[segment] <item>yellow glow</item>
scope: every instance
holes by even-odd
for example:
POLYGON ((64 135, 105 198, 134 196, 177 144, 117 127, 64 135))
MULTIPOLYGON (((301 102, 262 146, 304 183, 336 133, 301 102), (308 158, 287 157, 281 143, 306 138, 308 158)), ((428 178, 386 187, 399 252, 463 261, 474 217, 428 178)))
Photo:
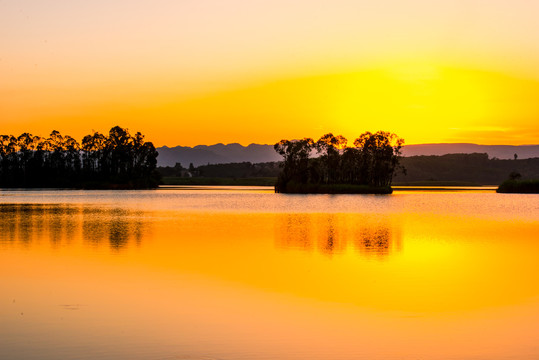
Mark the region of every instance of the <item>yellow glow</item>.
POLYGON ((513 78, 500 74, 427 65, 411 64, 365 73, 359 73, 341 80, 340 91, 333 95, 334 109, 333 116, 337 123, 342 123, 348 134, 355 128, 366 127, 371 122, 375 129, 391 129, 407 140, 407 143, 434 142, 476 142, 488 144, 503 143, 533 142, 537 132, 533 119, 539 118, 539 107, 536 102, 531 100, 533 92, 539 90, 539 83, 513 78), (512 138, 518 134, 523 137, 518 139, 512 138), (513 118, 514 122, 506 121, 513 118))
MULTIPOLYGON (((12 219, 17 227, 11 227, 5 222, 0 223, 2 230, 19 245, 32 245, 31 257, 26 259, 16 256, 3 259, 4 266, 16 266, 26 277, 35 271, 35 266, 23 266, 24 262, 36 263, 49 255, 69 264, 69 268, 76 268, 82 260, 93 262, 99 257, 100 266, 95 270, 98 277, 105 276, 107 266, 127 268, 134 273, 149 272, 172 276, 176 274, 193 274, 246 287, 323 301, 348 304, 378 311, 399 311, 411 313, 437 313, 467 311, 496 306, 506 306, 539 296, 538 287, 528 285, 536 282, 535 275, 539 269, 535 261, 537 222, 508 222, 446 216, 422 215, 312 214, 199 213, 155 212, 129 211, 117 209, 105 210, 53 206, 24 211, 36 216, 30 218, 17 215, 12 219), (109 252, 122 256, 116 257, 104 256, 109 252), (28 232, 32 227, 40 230, 28 232)), ((66 265, 43 265, 48 270, 35 275, 43 278, 64 270, 66 265)))
POLYGON ((470 3, 461 1, 391 0, 377 2, 344 0, 315 2, 305 0, 261 2, 229 1, 161 1, 158 7, 145 2, 134 4, 125 0, 84 2, 59 0, 51 7, 40 2, 5 0, 0 5, 1 32, 9 35, 3 39, 0 67, 0 119, 3 133, 19 134, 26 131, 43 136, 55 129, 79 139, 92 130, 107 131, 115 125, 141 131, 157 145, 187 145, 240 142, 274 143, 282 138, 317 137, 329 131, 352 138, 367 130, 386 130, 396 132, 409 143, 440 142, 468 142, 510 144, 536 143, 539 136, 538 83, 539 33, 535 16, 539 9, 538 3, 533 1, 470 3))
POLYGON ((237 142, 247 145, 252 142, 273 143, 283 138, 318 137, 330 131, 353 139, 364 131, 388 130, 396 133, 406 140, 406 144, 436 142, 472 142, 486 144, 516 144, 535 143, 539 134, 538 122, 539 116, 539 82, 498 73, 438 65, 432 62, 408 61, 389 64, 369 70, 278 80, 261 80, 228 85, 213 90, 191 87, 190 91, 158 77, 141 84, 120 83, 105 87, 93 85, 77 92, 70 92, 66 87, 43 93, 39 90, 23 90, 8 94, 0 99, 4 120, 3 132, 18 134, 25 131, 46 136, 53 128, 80 137, 92 130, 106 131, 115 124, 142 132, 157 145, 188 145, 237 142))
POLYGON ((298 358, 334 358, 336 352, 346 358, 359 351, 369 358, 377 358, 391 344, 392 357, 414 355, 420 349, 425 358, 442 359, 452 353, 456 359, 479 349, 485 358, 508 354, 525 357, 525 352, 535 348, 537 330, 539 290, 537 276, 539 266, 536 260, 538 221, 525 217, 507 221, 499 218, 433 214, 425 212, 377 213, 274 213, 167 210, 142 211, 137 208, 78 204, 21 205, 4 206, 0 226, 0 289, 6 294, 0 313, 6 324, 3 335, 27 333, 29 321, 47 325, 45 333, 40 334, 52 348, 68 337, 77 344, 84 344, 97 333, 104 336, 94 341, 137 351, 142 345, 154 350, 186 347, 197 350, 193 342, 204 344, 202 351, 224 351, 221 344, 227 344, 229 351, 257 351, 283 358, 283 354, 298 353, 298 358), (423 346, 426 340, 433 348, 423 346), (187 344, 177 342, 187 338, 187 344))

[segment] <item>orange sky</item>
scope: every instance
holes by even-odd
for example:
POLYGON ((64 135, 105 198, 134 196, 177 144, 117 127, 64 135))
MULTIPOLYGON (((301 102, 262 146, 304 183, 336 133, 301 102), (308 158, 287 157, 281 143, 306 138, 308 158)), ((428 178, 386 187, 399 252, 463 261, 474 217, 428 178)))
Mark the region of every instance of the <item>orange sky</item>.
POLYGON ((54 129, 79 138, 93 130, 106 131, 115 124, 142 132, 157 145, 188 145, 239 142, 274 143, 282 138, 317 137, 331 130, 352 139, 364 131, 389 130, 403 137, 408 144, 431 142, 472 142, 486 144, 539 144, 539 48, 538 1, 443 1, 411 0, 351 1, 212 0, 174 1, 70 1, 40 2, 28 0, 0 2, 0 133, 19 134, 26 131, 45 136, 54 129))

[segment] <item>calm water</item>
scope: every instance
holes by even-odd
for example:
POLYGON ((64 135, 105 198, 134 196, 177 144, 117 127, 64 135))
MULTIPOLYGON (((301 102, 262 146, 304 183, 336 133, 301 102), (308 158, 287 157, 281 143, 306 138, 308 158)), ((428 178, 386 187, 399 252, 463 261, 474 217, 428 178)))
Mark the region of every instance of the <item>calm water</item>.
POLYGON ((274 193, 269 188, 246 188, 166 189, 132 192, 80 191, 0 191, 0 359, 530 359, 539 358, 539 195, 496 194, 490 191, 473 192, 443 191, 437 192, 399 191, 390 196, 340 195, 295 196, 274 193))

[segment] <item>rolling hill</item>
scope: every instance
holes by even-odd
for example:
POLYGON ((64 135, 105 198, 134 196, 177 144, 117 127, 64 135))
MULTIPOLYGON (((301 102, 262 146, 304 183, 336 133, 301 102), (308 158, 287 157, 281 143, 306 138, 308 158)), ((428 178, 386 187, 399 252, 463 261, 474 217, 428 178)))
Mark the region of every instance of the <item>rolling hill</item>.
MULTIPOLYGON (((253 144, 246 146, 237 143, 227 144, 220 143, 213 145, 200 145, 193 147, 186 147, 182 146, 170 147, 165 146, 157 148, 159 153, 158 160, 158 166, 173 166, 177 163, 181 163, 183 167, 188 167, 191 162, 195 166, 213 164, 246 162, 257 163, 279 161, 283 159, 273 150, 273 145, 253 144)), ((467 143, 442 143, 440 144, 428 144, 408 145, 403 148, 403 155, 407 157, 422 155, 440 155, 462 153, 487 153, 489 158, 508 159, 513 159, 515 154, 521 159, 539 157, 539 145, 482 145, 467 143)))

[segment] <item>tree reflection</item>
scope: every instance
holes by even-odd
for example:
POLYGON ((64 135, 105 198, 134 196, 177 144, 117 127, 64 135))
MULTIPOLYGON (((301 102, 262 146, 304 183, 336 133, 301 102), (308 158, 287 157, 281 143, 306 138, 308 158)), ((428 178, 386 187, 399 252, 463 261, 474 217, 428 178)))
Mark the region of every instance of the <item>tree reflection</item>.
POLYGON ((72 245, 79 242, 87 246, 98 247, 107 244, 113 251, 119 251, 133 244, 140 245, 142 239, 149 230, 149 222, 144 220, 145 213, 141 211, 136 211, 117 208, 104 208, 65 204, 0 204, 0 244, 18 244, 26 246, 37 245, 47 238, 54 249, 72 245))
POLYGON ((355 239, 354 246, 360 253, 370 255, 387 255, 394 250, 400 251, 401 247, 401 242, 399 237, 394 244, 391 230, 389 227, 381 226, 374 226, 372 227, 362 228, 355 239))
POLYGON ((354 249, 357 254, 368 257, 376 257, 382 259, 395 252, 399 252, 402 248, 400 232, 396 224, 390 221, 389 217, 384 216, 375 218, 371 216, 358 214, 283 214, 278 218, 276 230, 276 247, 283 249, 296 249, 311 252, 316 251, 327 256, 346 253, 350 249, 354 249))

